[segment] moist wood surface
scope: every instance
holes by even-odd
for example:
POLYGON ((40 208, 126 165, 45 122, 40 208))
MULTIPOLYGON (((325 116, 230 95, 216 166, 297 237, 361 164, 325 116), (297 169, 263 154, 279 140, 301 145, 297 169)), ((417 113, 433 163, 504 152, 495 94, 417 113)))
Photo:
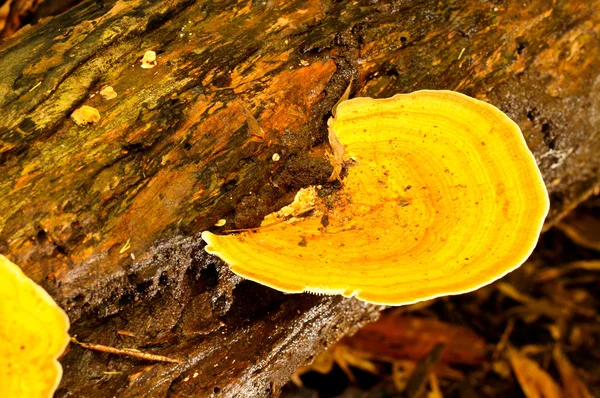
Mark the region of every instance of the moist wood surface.
POLYGON ((420 89, 453 89, 497 105, 519 124, 541 168, 553 202, 548 227, 597 187, 600 120, 600 12, 600 1, 532 1, 527 4, 469 1, 341 2, 317 1, 255 2, 173 0, 164 2, 135 1, 85 1, 61 15, 23 29, 0 45, 0 250, 51 293, 75 323, 71 331, 82 341, 141 349, 186 360, 182 365, 153 364, 70 348, 63 361, 66 373, 58 396, 107 396, 214 394, 274 395, 296 366, 362 321, 374 318, 379 308, 352 300, 304 295, 285 296, 235 277, 217 260, 205 254, 197 234, 225 218, 229 229, 258 225, 262 216, 290 201, 298 187, 325 182, 332 171, 323 154, 327 134, 326 123, 332 107, 353 79, 352 96, 384 97, 420 89), (68 116, 83 104, 99 110, 102 119, 86 128, 76 125, 68 116), (266 135, 260 138, 247 128, 244 106, 258 121, 266 135), (147 50, 157 51, 158 65, 144 70, 138 63, 147 50), (119 95, 107 101, 98 92, 109 84, 119 95))

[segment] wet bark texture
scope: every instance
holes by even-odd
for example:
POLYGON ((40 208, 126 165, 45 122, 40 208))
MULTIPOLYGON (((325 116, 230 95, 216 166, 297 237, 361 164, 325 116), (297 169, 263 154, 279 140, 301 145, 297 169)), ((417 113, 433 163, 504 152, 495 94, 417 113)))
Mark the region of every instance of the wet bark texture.
POLYGON ((519 124, 540 165, 551 196, 552 209, 546 225, 552 225, 597 187, 600 144, 600 21, 600 1, 535 0, 527 3, 471 1, 216 1, 171 0, 165 1, 84 1, 60 15, 25 28, 0 46, 0 250, 47 290, 69 314, 79 340, 120 347, 132 347, 184 360, 183 364, 156 364, 70 347, 62 362, 66 372, 57 396, 274 396, 296 367, 358 325, 376 317, 379 308, 350 299, 304 295, 284 295, 235 277, 219 260, 204 253, 198 234, 224 218, 229 229, 256 226, 263 216, 289 202, 299 187, 325 182, 332 170, 324 157, 327 118, 333 105, 353 79, 352 96, 384 97, 420 89, 453 89, 495 104, 519 124), (99 109, 101 120, 87 127, 77 126, 68 116, 83 104, 99 109), (255 116, 267 135, 260 140, 247 128, 243 106, 255 116), (157 67, 142 70, 139 61, 147 49, 158 53, 157 67), (109 84, 119 95, 106 101, 98 92, 109 84))

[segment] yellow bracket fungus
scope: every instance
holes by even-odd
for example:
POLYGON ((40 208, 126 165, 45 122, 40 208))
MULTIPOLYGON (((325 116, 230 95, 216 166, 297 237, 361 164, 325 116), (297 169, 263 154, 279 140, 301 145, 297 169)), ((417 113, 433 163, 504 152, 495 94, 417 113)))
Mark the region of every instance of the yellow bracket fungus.
POLYGON ((62 374, 62 369, 57 359, 63 352, 69 341, 69 320, 65 313, 53 300, 48 293, 22 273, 20 268, 0 254, 0 395, 4 397, 51 397, 59 384, 62 374))
POLYGON ((403 305, 440 296, 469 292, 500 278, 523 263, 533 251, 549 208, 549 200, 542 177, 517 125, 494 106, 455 92, 445 91, 421 91, 385 99, 357 98, 339 104, 335 117, 329 120, 330 137, 335 136, 344 148, 344 162, 348 170, 340 190, 328 195, 320 194, 315 186, 301 191, 292 205, 266 217, 260 228, 233 235, 219 236, 206 231, 201 235, 207 243, 206 250, 222 258, 236 274, 285 292, 312 292, 353 296, 368 302, 392 305, 403 305))

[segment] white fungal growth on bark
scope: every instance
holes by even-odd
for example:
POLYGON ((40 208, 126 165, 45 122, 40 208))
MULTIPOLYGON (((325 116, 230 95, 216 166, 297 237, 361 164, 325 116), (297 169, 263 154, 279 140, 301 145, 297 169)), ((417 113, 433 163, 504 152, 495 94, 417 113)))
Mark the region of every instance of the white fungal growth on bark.
POLYGON ((149 69, 154 67, 157 63, 156 58, 156 53, 153 51, 147 51, 144 55, 141 61, 141 67, 145 69, 149 69))

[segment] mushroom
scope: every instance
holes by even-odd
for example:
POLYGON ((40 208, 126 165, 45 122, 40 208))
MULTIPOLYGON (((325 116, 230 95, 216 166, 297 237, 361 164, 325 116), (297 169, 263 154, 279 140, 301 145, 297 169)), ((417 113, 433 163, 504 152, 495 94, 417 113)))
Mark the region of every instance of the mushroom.
POLYGON ((100 92, 101 96, 106 100, 108 100, 113 99, 117 97, 117 93, 116 92, 112 86, 104 86, 100 92))
POLYGON ((71 115, 72 120, 79 126, 85 126, 89 124, 92 124, 96 122, 100 119, 100 114, 98 110, 92 107, 85 105, 75 110, 71 115))
POLYGON ((351 296, 372 303, 391 305, 404 305, 441 296, 469 292, 500 278, 522 264, 533 251, 549 208, 549 198, 540 172, 517 125, 494 106, 452 91, 419 91, 384 99, 356 98, 339 104, 335 118, 329 119, 330 139, 335 136, 344 147, 344 161, 347 173, 341 189, 328 195, 319 195, 315 186, 302 190, 287 210, 267 215, 260 228, 233 235, 219 236, 206 231, 201 237, 207 242, 206 251, 223 259, 236 274, 285 292, 310 292, 351 296))
POLYGON ((141 67, 145 69, 149 69, 154 67, 157 63, 156 58, 156 54, 154 51, 148 50, 150 51, 146 51, 141 61, 141 67))
POLYGON ((0 254, 0 389, 5 397, 51 397, 59 384, 62 374, 62 369, 57 359, 63 352, 69 341, 68 329, 69 321, 65 313, 53 300, 47 292, 27 277, 20 268, 0 254))

